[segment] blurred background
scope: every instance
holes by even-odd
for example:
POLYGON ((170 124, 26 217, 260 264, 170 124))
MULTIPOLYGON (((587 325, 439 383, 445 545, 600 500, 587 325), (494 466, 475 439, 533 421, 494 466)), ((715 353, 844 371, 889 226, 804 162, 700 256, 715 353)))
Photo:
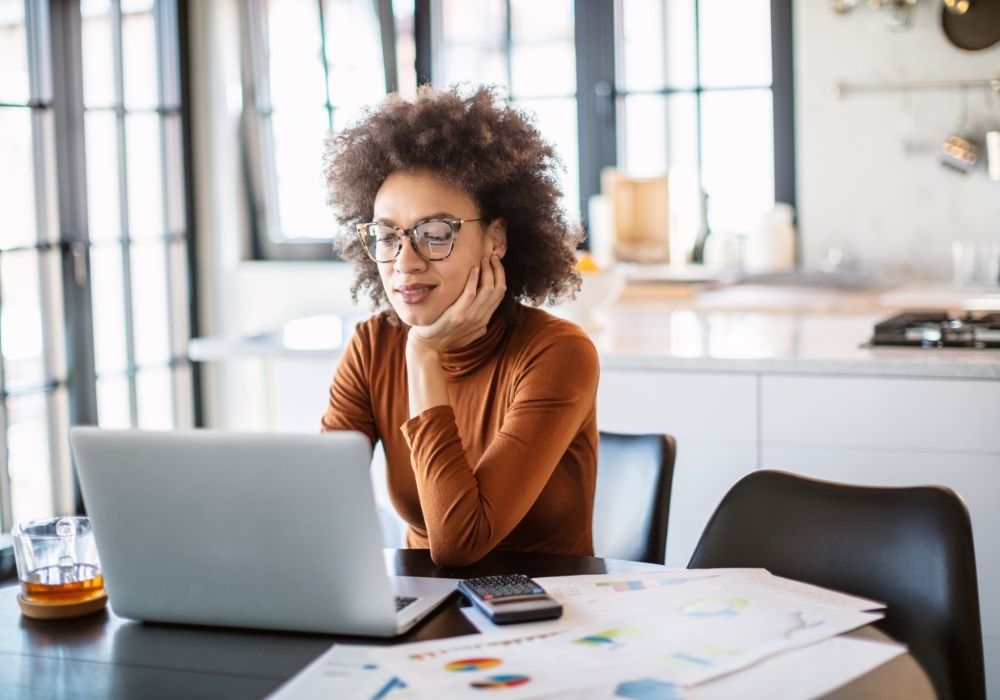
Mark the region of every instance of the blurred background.
POLYGON ((370 311, 349 301, 350 269, 329 252, 337 227, 326 206, 321 173, 321 141, 393 90, 412 97, 418 84, 489 83, 530 115, 561 156, 565 213, 588 230, 588 247, 607 252, 601 265, 654 263, 629 274, 670 280, 740 271, 766 230, 778 242, 764 250, 759 272, 847 272, 902 282, 952 282, 955 243, 988 253, 1000 237, 1000 185, 989 176, 984 150, 975 168, 944 167, 940 145, 954 133, 983 148, 985 133, 1000 128, 1000 47, 961 48, 942 29, 942 5, 935 0, 886 0, 860 4, 843 0, 454 0, 0 0, 0 457, 0 526, 78 507, 65 434, 70 423, 163 429, 201 425, 243 429, 316 429, 344 327, 322 321, 331 313, 349 321, 370 311), (623 256, 613 208, 623 206, 609 182, 649 183, 667 205, 653 227, 649 258, 623 256), (274 331, 283 327, 282 345, 300 350, 296 364, 260 369, 274 331), (191 339, 215 340, 192 353, 191 339))

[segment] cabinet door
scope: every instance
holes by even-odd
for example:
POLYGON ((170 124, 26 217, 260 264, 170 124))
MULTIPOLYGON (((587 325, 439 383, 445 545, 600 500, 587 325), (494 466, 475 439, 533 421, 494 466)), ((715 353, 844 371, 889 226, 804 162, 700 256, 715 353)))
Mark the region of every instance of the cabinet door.
POLYGON ((756 458, 756 446, 726 445, 714 445, 701 441, 688 441, 679 446, 674 475, 667 535, 666 562, 668 566, 686 567, 705 526, 722 498, 738 480, 754 469, 756 458))
POLYGON ((764 444, 873 448, 896 448, 911 451, 933 450, 1000 453, 1000 381, 887 378, 776 376, 762 376, 761 381, 761 436, 764 444))
POLYGON ((686 566, 705 525, 722 497, 739 478, 755 468, 757 451, 757 379, 749 375, 612 370, 602 371, 598 395, 598 424, 602 430, 629 434, 648 433, 667 433, 676 437, 678 449, 673 481, 667 538, 666 563, 672 566, 686 566))
POLYGON ((692 440, 705 441, 712 444, 731 443, 751 445, 757 442, 757 378, 752 375, 611 370, 602 370, 598 393, 598 423, 602 430, 632 434, 655 432, 664 432, 673 435, 679 442, 692 440))
MULTIPOLYGON (((951 488, 965 501, 971 516, 977 564, 982 622, 984 636, 1000 637, 1000 507, 1000 455, 914 452, 891 450, 863 450, 765 446, 762 455, 762 467, 782 469, 833 481, 870 485, 903 486, 938 484, 951 488)), ((999 668, 1000 659, 993 659, 999 668)))

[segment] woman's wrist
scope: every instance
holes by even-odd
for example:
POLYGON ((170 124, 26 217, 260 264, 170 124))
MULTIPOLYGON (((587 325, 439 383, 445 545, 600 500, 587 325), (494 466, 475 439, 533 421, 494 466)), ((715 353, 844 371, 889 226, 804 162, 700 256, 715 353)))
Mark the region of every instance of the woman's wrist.
POLYGON ((410 331, 407 337, 405 352, 407 363, 417 362, 422 364, 431 362, 440 365, 441 359, 441 353, 435 346, 411 331, 410 331))
POLYGON ((431 407, 450 404, 444 372, 442 368, 440 354, 437 348, 416 337, 411 333, 407 341, 405 354, 406 358, 410 416, 414 417, 431 407))

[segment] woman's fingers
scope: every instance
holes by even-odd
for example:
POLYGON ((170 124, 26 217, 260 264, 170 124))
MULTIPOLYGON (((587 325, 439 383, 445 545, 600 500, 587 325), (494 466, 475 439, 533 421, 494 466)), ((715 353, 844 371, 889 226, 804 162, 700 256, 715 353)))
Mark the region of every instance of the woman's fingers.
POLYGON ((506 289, 505 271, 499 256, 494 253, 491 258, 491 265, 494 275, 494 285, 500 292, 502 296, 506 289))
POLYGON ((494 269, 492 263, 491 256, 484 256, 481 261, 480 267, 482 271, 480 277, 480 291, 491 291, 494 286, 495 281, 494 269))
POLYGON ((466 302, 470 302, 474 300, 476 296, 480 277, 481 276, 480 267, 472 267, 468 276, 466 286, 463 292, 462 296, 466 302))
POLYGON ((502 267, 497 256, 492 255, 483 258, 481 267, 482 271, 480 275, 479 286, 475 300, 470 308, 470 312, 482 320, 487 321, 502 300, 505 289, 505 285, 502 267))

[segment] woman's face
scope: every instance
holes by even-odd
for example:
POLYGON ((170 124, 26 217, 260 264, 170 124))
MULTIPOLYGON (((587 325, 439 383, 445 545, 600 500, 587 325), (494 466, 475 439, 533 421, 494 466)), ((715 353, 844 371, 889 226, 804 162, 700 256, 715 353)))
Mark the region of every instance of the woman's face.
MULTIPOLYGON (((468 221, 462 225, 450 256, 443 260, 427 261, 414 250, 408 237, 403 237, 402 246, 394 262, 378 263, 379 274, 386 294, 393 308, 404 323, 411 326, 422 326, 431 324, 458 299, 465 287, 471 269, 481 264, 482 258, 496 251, 501 258, 506 248, 504 224, 501 219, 492 222, 468 221)), ((395 171, 388 176, 377 193, 374 202, 374 220, 407 229, 429 219, 478 219, 481 214, 474 200, 468 193, 449 184, 427 170, 395 171)))

